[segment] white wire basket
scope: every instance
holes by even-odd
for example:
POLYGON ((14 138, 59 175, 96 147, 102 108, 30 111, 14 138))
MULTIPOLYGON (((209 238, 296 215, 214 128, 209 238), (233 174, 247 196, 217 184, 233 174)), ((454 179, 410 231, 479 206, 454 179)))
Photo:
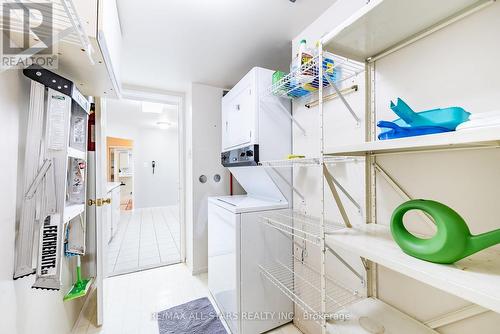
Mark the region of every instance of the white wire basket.
POLYGON ((24 34, 24 23, 23 12, 29 13, 30 26, 38 28, 29 30, 30 38, 34 41, 39 41, 52 36, 54 44, 61 41, 77 45, 89 53, 93 52, 91 45, 81 21, 72 0, 26 0, 22 1, 10 0, 6 0, 1 3, 7 3, 24 10, 18 10, 4 11, 0 17, 2 29, 4 31, 9 30, 11 33, 24 34), (7 19, 6 15, 9 15, 9 21, 7 27, 7 19), (40 25, 45 21, 47 24, 40 25), (51 21, 51 25, 47 23, 51 21))
MULTIPOLYGON (((301 99, 309 97, 313 93, 318 91, 320 83, 319 72, 319 56, 316 56, 295 71, 290 73, 274 83, 269 89, 269 93, 276 96, 292 99, 301 99)), ((343 82, 352 78, 363 72, 365 68, 364 64, 342 57, 337 56, 327 52, 323 52, 323 87, 327 87, 334 83, 337 87, 343 82)))
POLYGON ((319 322, 322 316, 329 316, 341 311, 345 311, 346 307, 364 298, 357 291, 353 291, 343 286, 330 277, 326 276, 326 315, 323 315, 321 311, 321 277, 319 273, 308 265, 296 259, 291 263, 287 263, 275 262, 267 266, 259 265, 262 275, 291 300, 303 311, 311 315, 318 315, 315 319, 319 322))
MULTIPOLYGON (((270 227, 280 231, 298 240, 302 240, 317 246, 319 246, 321 241, 320 219, 303 214, 294 210, 281 210, 274 212, 267 212, 260 217, 260 221, 270 227)), ((325 233, 331 233, 334 231, 343 229, 345 227, 340 224, 328 221, 325 221, 325 233)))

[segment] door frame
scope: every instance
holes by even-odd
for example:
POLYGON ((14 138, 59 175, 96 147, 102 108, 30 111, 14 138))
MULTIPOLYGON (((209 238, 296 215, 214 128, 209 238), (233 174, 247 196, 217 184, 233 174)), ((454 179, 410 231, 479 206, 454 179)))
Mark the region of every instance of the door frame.
MULTIPOLYGON (((134 155, 134 151, 133 147, 117 146, 107 146, 107 151, 108 149, 107 156, 108 157, 107 161, 110 161, 110 154, 109 150, 114 149, 112 150, 125 151, 132 151, 133 157, 134 155)), ((131 178, 132 178, 132 208, 134 208, 135 198, 135 178, 134 173, 131 178)), ((121 182, 119 177, 119 173, 117 173, 115 168, 114 182, 121 182)), ((114 157, 114 163, 116 167, 117 160, 116 151, 114 157)), ((109 167, 111 166, 107 166, 107 171, 109 171, 109 167)), ((109 177, 109 174, 107 174, 107 177, 109 177)), ((121 201, 120 203, 120 209, 121 207, 121 201)))
POLYGON ((185 94, 176 92, 150 89, 145 87, 126 86, 121 88, 121 98, 130 100, 152 102, 178 106, 178 139, 179 161, 179 178, 178 193, 180 233, 180 248, 181 262, 186 262, 186 191, 185 187, 186 183, 186 175, 185 171, 186 165, 186 117, 185 119, 186 111, 185 94))
MULTIPOLYGON (((123 99, 153 102, 178 106, 178 138, 179 160, 179 176, 178 195, 179 211, 181 258, 181 262, 186 262, 186 195, 185 186, 186 174, 185 170, 186 162, 186 129, 185 131, 186 121, 185 117, 186 111, 185 94, 165 91, 156 91, 144 88, 130 88, 126 89, 122 88, 119 99, 123 99)), ((106 284, 104 274, 104 251, 101 246, 101 251, 97 253, 97 276, 99 277, 97 287, 97 325, 104 325, 104 314, 106 293, 104 292, 106 284)), ((106 137, 106 129, 107 125, 103 123, 104 128, 100 131, 96 131, 96 148, 101 147, 101 158, 105 160, 102 161, 100 166, 96 166, 96 183, 100 180, 99 173, 103 175, 104 179, 101 183, 107 182, 107 176, 108 172, 106 164, 107 156, 106 137)), ((99 112, 99 120, 106 119, 107 114, 106 99, 105 97, 96 98, 96 126, 98 126, 97 121, 99 112)), ((96 209, 96 222, 102 222, 102 210, 96 209)), ((98 233, 96 242, 103 246, 102 233, 98 233)), ((98 189, 105 184, 96 185, 96 195, 100 196, 98 189)))

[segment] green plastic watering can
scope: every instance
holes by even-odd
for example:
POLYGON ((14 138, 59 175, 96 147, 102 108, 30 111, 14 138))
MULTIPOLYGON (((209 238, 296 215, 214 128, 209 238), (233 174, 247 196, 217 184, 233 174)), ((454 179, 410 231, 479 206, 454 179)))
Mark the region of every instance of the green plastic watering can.
POLYGON ((395 209, 391 219, 391 232, 394 239, 404 252, 414 257, 427 261, 436 263, 449 264, 453 263, 482 250, 500 243, 500 229, 478 235, 472 235, 466 223, 460 215, 449 207, 436 201, 419 199, 406 202, 395 209), (433 219, 437 227, 437 232, 431 239, 422 239, 415 236, 408 232, 403 223, 403 217, 409 210, 420 210, 429 214, 433 219))

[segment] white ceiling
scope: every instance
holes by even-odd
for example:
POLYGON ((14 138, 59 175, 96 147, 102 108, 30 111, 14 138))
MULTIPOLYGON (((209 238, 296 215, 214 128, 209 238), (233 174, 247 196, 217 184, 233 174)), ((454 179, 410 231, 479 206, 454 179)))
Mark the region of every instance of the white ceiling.
POLYGON ((286 70, 291 58, 291 41, 326 9, 333 4, 336 0, 296 0, 295 4, 287 0, 117 0, 123 35, 123 46, 121 74, 123 84, 182 92, 186 90, 190 82, 203 83, 229 89, 247 72, 255 66, 286 70))
POLYGON ((157 122, 169 122, 174 130, 177 126, 178 120, 178 112, 177 108, 170 105, 165 105, 162 112, 158 114, 154 113, 146 113, 142 112, 142 102, 134 100, 120 99, 107 99, 107 116, 108 114, 107 122, 124 125, 132 125, 137 128, 144 129, 158 129, 157 122))

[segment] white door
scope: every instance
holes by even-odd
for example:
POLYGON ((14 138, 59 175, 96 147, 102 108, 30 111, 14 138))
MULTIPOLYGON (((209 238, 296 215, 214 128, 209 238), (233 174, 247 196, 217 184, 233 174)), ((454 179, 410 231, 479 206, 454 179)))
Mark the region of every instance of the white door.
MULTIPOLYGON (((97 270, 96 278, 97 294, 97 325, 103 325, 105 317, 105 307, 104 303, 105 293, 106 263, 107 255, 106 248, 107 246, 106 229, 109 225, 107 211, 111 209, 109 205, 95 206, 96 236, 97 270)), ((106 160, 106 103, 105 99, 97 98, 95 104, 96 104, 95 119, 95 150, 95 198, 100 198, 105 199, 107 195, 106 160)))

